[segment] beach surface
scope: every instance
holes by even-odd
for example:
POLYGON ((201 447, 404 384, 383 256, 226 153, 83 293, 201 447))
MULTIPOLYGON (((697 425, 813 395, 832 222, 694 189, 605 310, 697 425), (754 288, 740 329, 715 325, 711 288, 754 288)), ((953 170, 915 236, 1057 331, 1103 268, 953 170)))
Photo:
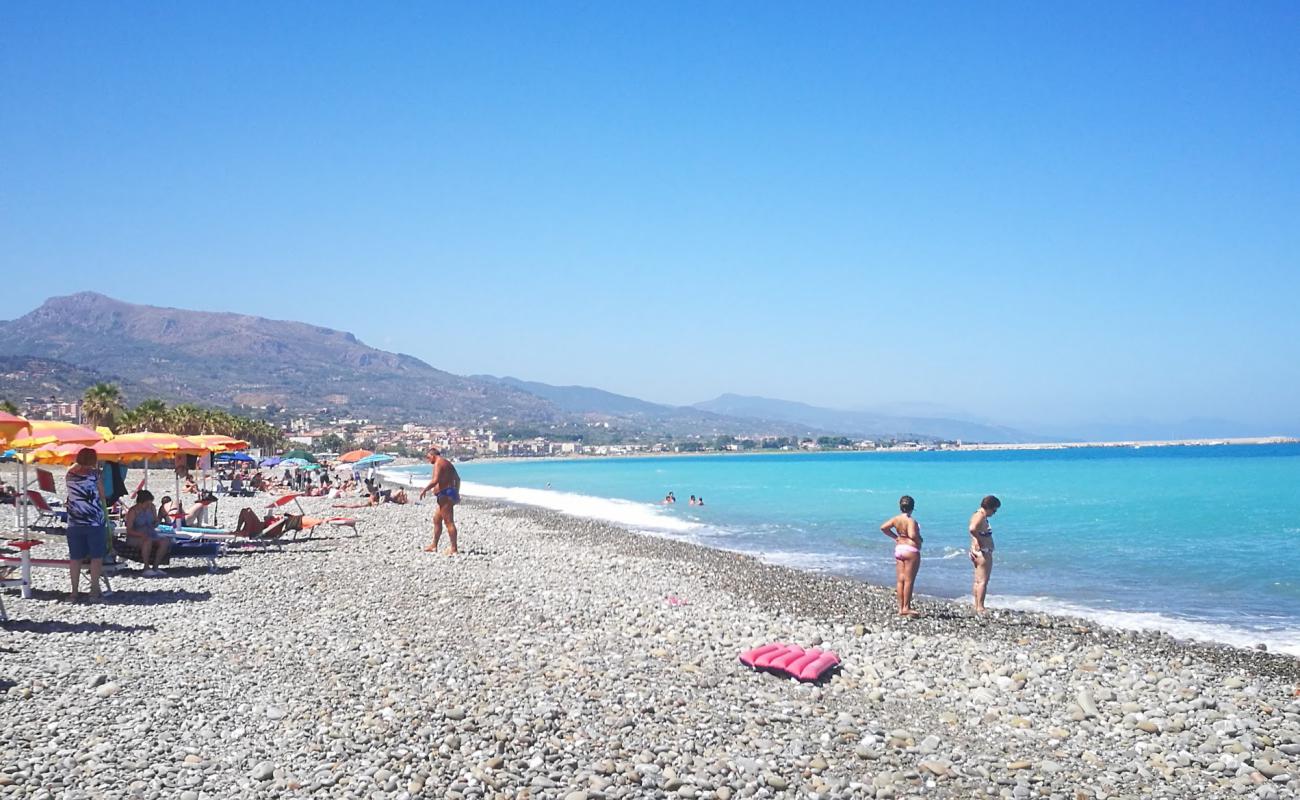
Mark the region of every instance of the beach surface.
MULTIPOLYGON (((1180 643, 1164 635, 1110 631, 1079 620, 1002 611, 978 621, 963 604, 921 600, 922 619, 896 618, 891 590, 762 563, 751 557, 633 533, 544 511, 471 501, 460 505, 461 557, 426 555, 432 504, 337 510, 325 499, 303 498, 308 514, 357 516, 361 534, 321 527, 314 538, 267 551, 231 549, 213 575, 196 562, 173 562, 169 578, 149 579, 129 570, 113 580, 114 595, 95 605, 68 605, 66 573, 38 570, 33 601, 6 594, 0 796, 46 798, 405 797, 787 797, 1086 798, 1297 797, 1300 780, 1300 661, 1259 651, 1180 643), (844 668, 818 686, 744 669, 737 654, 771 640, 834 649, 844 668)), ((223 503, 223 521, 239 506, 264 507, 266 496, 223 503)), ((42 556, 65 555, 56 539, 42 556)))

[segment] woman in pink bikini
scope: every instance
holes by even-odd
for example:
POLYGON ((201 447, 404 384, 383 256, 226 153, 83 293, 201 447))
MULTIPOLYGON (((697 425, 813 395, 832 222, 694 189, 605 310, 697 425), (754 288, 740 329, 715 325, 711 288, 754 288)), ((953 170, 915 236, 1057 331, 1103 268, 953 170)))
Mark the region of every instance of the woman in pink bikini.
POLYGON ((920 552, 922 541, 919 524, 911 517, 916 503, 911 496, 904 495, 899 501, 900 514, 893 517, 880 526, 881 532, 895 541, 894 553, 897 582, 896 588, 900 615, 907 616, 920 616, 911 607, 915 579, 919 569, 921 557, 920 552))

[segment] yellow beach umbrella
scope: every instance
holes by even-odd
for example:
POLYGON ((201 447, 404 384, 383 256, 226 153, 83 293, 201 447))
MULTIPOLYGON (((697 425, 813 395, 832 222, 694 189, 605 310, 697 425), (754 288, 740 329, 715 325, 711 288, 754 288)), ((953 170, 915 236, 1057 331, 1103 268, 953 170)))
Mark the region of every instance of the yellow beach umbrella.
POLYGON ((203 434, 185 437, 208 448, 210 452, 216 453, 248 449, 249 442, 220 434, 203 434))

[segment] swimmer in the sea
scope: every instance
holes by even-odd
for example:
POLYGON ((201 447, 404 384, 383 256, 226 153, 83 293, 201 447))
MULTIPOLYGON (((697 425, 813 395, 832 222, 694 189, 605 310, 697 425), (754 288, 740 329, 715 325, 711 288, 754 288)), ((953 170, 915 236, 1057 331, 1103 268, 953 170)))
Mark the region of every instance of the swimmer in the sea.
POLYGON ((895 541, 894 554, 897 581, 896 590, 900 615, 912 617, 921 615, 911 608, 915 579, 920 565, 922 540, 919 523, 911 517, 916 503, 912 497, 905 495, 899 499, 900 513, 885 522, 880 528, 881 532, 895 541))

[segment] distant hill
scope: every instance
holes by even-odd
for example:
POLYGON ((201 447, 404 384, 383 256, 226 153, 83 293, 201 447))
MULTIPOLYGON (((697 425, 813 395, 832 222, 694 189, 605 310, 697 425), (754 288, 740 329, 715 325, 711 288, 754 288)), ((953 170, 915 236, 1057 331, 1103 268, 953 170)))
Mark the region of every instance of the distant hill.
POLYGON ((51 299, 20 319, 0 323, 0 355, 35 357, 118 378, 130 402, 153 396, 172 402, 198 402, 218 406, 270 404, 300 410, 327 408, 354 415, 378 418, 472 423, 497 416, 525 422, 553 422, 565 415, 546 400, 506 385, 461 377, 436 369, 414 357, 382 351, 365 345, 349 333, 299 322, 270 320, 257 317, 130 304, 89 292, 51 299))
POLYGON ((473 376, 478 379, 501 383, 535 395, 552 403, 561 410, 590 422, 608 421, 624 428, 656 433, 672 432, 700 435, 751 435, 794 436, 824 434, 822 430, 802 424, 781 420, 741 419, 690 406, 680 407, 655 403, 590 387, 578 386, 557 386, 510 377, 473 376))
POLYGON ((590 387, 551 385, 508 377, 460 376, 439 370, 416 358, 369 347, 349 333, 300 322, 272 320, 251 316, 129 304, 90 291, 52 299, 17 320, 0 323, 0 397, 12 399, 57 395, 69 400, 97 381, 117 382, 129 404, 153 396, 170 403, 193 402, 219 407, 275 405, 297 413, 327 409, 331 414, 394 421, 511 425, 540 430, 553 427, 571 434, 601 423, 622 433, 681 436, 738 436, 897 435, 977 441, 1023 441, 1021 432, 944 418, 898 417, 817 408, 799 403, 726 395, 707 403, 681 407, 658 404, 590 387))
POLYGON ((1037 441, 1042 439, 1014 429, 949 418, 908 417, 821 408, 797 402, 731 394, 725 394, 712 400, 694 404, 696 408, 734 417, 786 421, 853 436, 916 438, 923 441, 938 440, 953 440, 1006 443, 1037 441))

